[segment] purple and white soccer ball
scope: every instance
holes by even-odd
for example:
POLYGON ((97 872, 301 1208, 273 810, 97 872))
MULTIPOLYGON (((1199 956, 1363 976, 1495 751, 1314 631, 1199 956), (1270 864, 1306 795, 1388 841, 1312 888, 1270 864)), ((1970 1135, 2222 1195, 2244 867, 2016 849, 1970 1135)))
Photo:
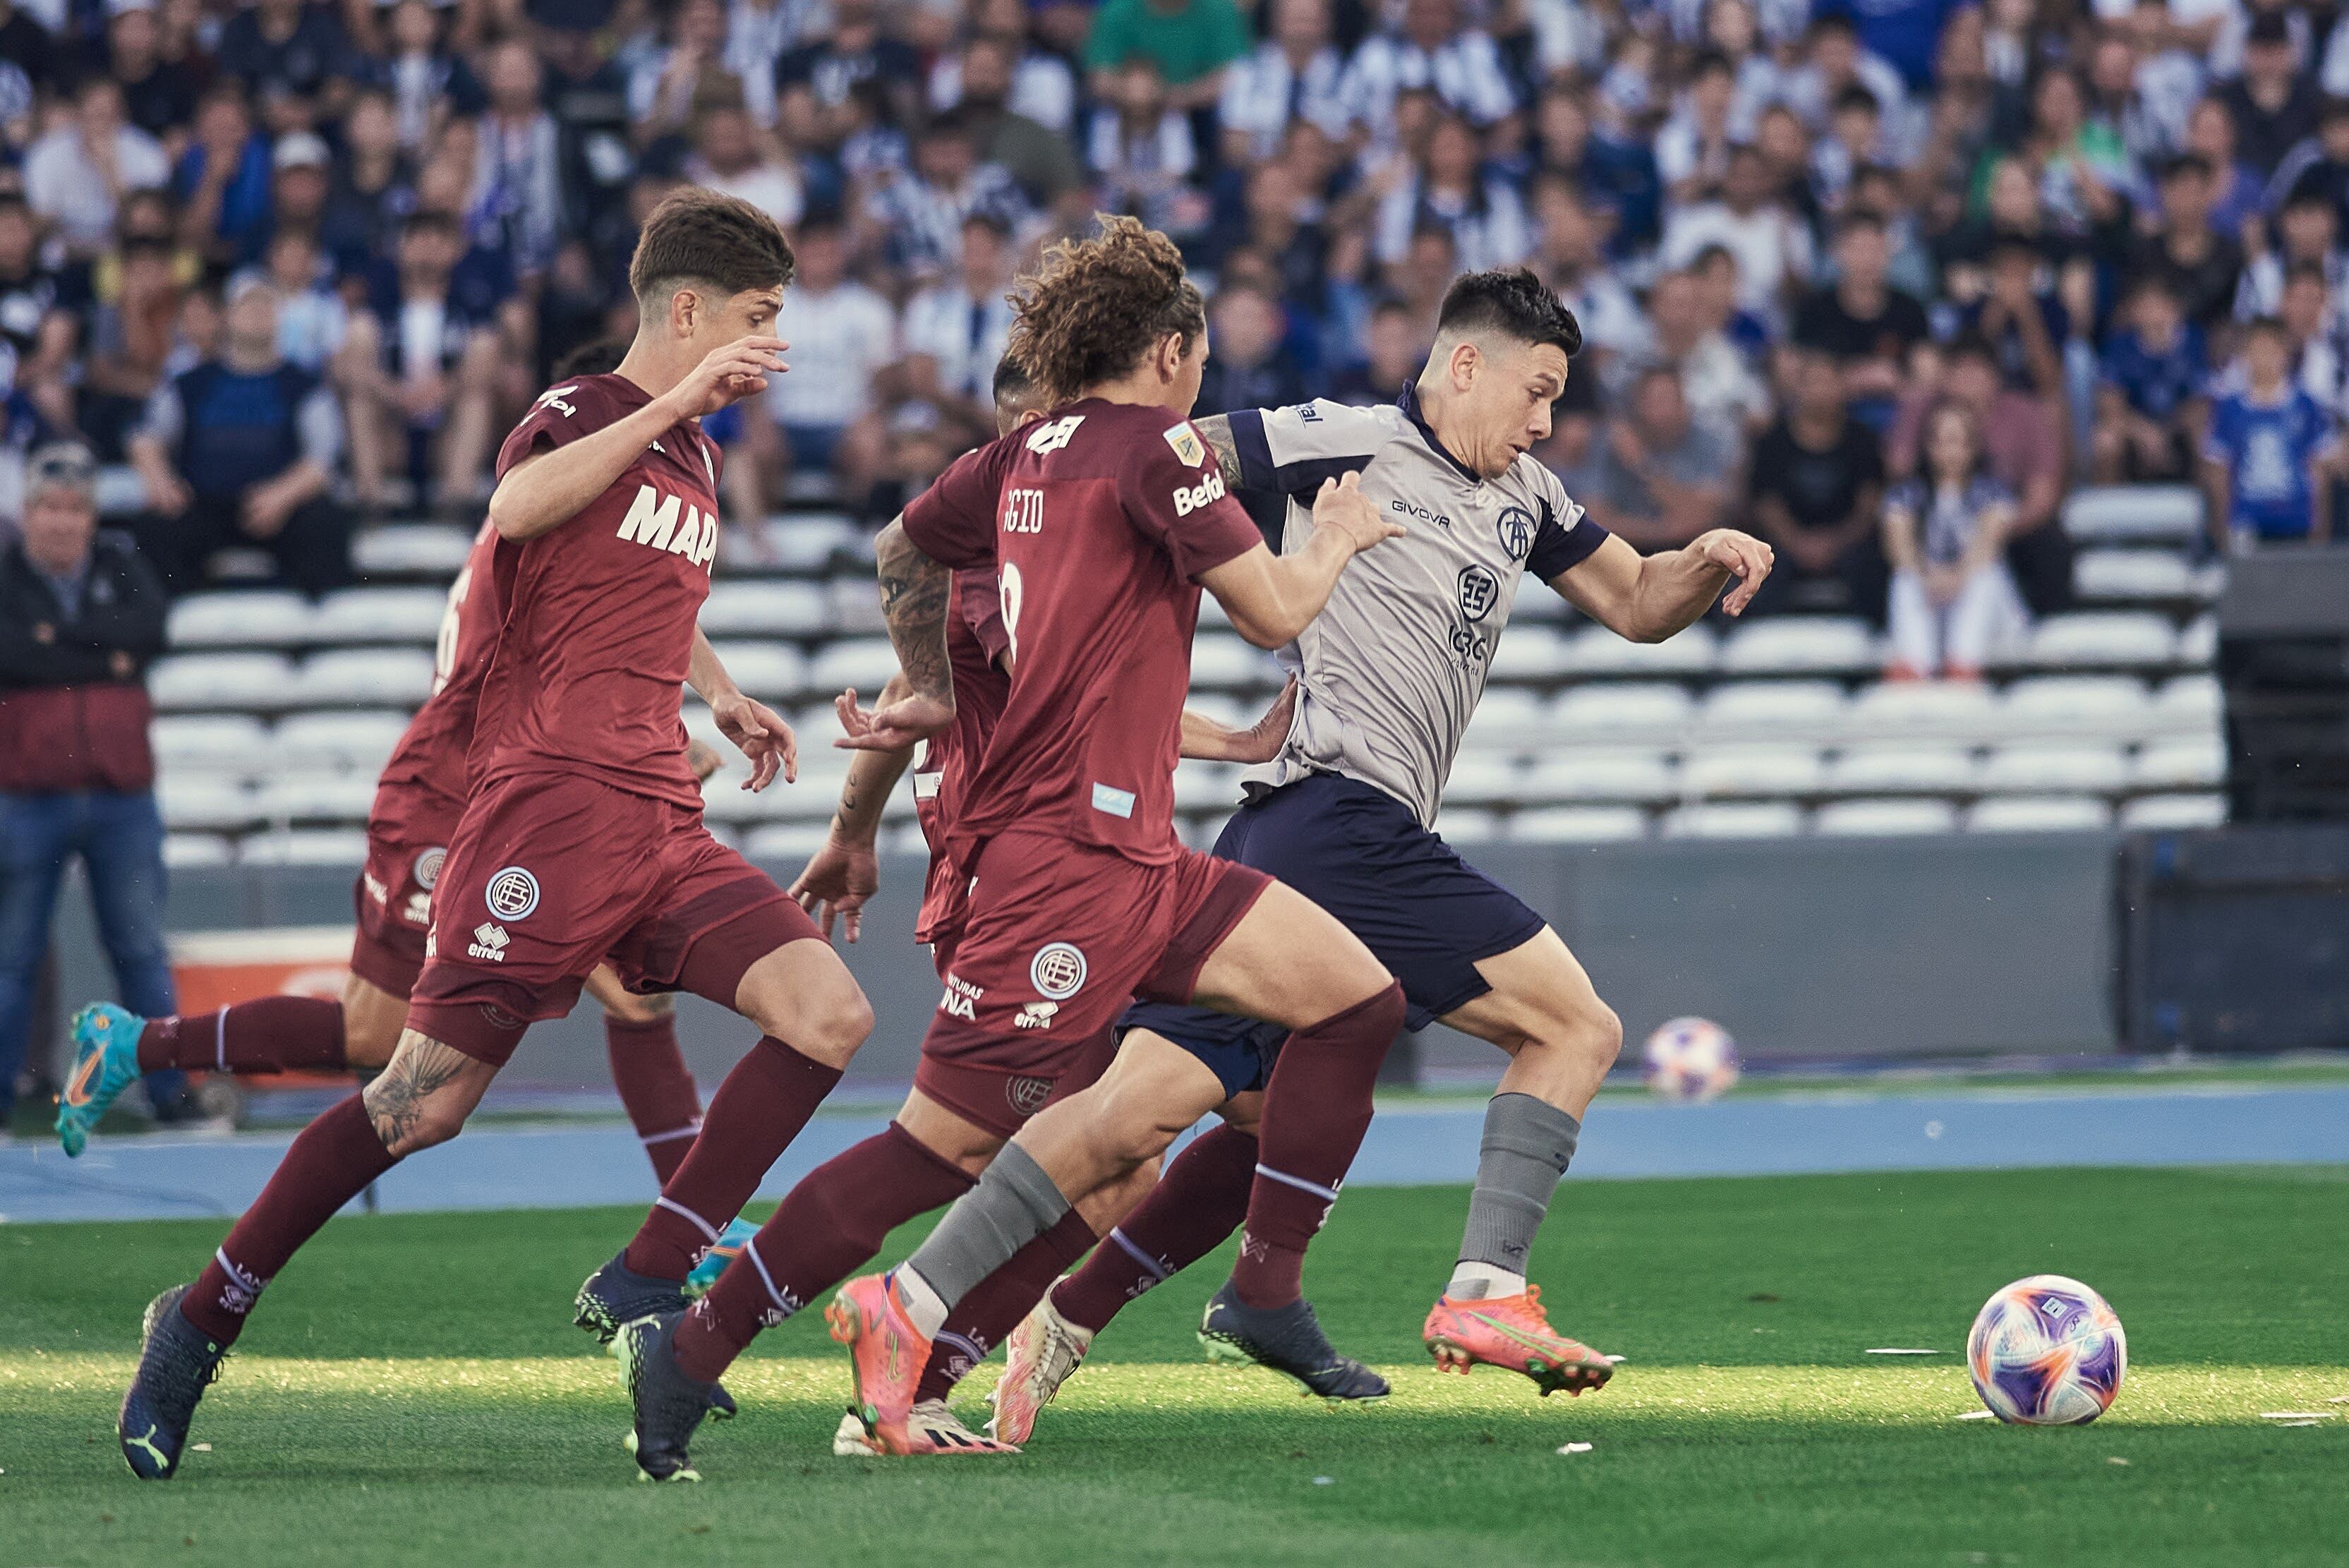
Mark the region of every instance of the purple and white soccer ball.
POLYGON ((1682 1101, 1710 1101, 1734 1085, 1740 1076, 1740 1059, 1733 1041, 1725 1030, 1709 1020, 1692 1016, 1671 1020, 1652 1033, 1643 1046, 1644 1075, 1650 1088, 1666 1098, 1682 1101))
POLYGON ((2075 1280, 2057 1275, 2036 1275, 2014 1282, 1992 1294, 1976 1317, 1968 1339, 1968 1365, 1973 1386, 1987 1407, 2003 1422, 2035 1425, 2071 1425, 2091 1422, 2111 1407, 2127 1370, 2127 1342, 2121 1321, 2097 1292, 2075 1280))

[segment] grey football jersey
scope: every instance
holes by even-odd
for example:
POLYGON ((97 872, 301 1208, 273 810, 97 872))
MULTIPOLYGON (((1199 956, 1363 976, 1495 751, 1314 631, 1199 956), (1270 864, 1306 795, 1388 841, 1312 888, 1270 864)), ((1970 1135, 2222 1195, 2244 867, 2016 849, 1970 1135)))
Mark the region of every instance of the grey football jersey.
POLYGON ((1243 488, 1287 494, 1283 549, 1299 548, 1311 532, 1311 499, 1324 479, 1356 471, 1371 504, 1407 530, 1349 564, 1321 614, 1278 657, 1300 679, 1297 715, 1275 766, 1278 784, 1317 772, 1338 774, 1372 784, 1409 805, 1423 825, 1433 825, 1458 743, 1484 689, 1498 635, 1509 618, 1523 574, 1547 581, 1587 558, 1607 536, 1537 459, 1522 455, 1501 479, 1483 481, 1440 446, 1408 390, 1398 405, 1363 409, 1322 400, 1278 410, 1237 411, 1228 417, 1243 488))

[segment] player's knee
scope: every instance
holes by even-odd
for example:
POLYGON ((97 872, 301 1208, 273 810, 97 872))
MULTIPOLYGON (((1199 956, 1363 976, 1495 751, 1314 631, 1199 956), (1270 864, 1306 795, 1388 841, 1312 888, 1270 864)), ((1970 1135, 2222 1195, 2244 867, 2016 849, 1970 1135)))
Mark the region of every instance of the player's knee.
POLYGON ((1545 1022, 1537 1033, 1526 1042, 1528 1047, 1569 1058, 1579 1067, 1603 1073, 1616 1062, 1623 1043, 1623 1027, 1619 1015, 1595 994, 1545 1022))
POLYGON ((806 1054, 830 1065, 844 1067, 874 1029, 874 1016, 869 1002, 861 991, 852 984, 810 999, 798 1012, 793 1026, 805 1042, 795 1038, 792 1043, 806 1054))
POLYGON ((367 1102, 372 1122, 388 1154, 402 1158, 453 1139, 463 1129, 471 1106, 460 1100, 447 1096, 437 1096, 394 1110, 378 1106, 371 1096, 367 1102))
POLYGON ((670 1015, 674 1010, 674 1000, 666 993, 643 995, 623 992, 602 1000, 607 1016, 624 1024, 645 1024, 670 1015))

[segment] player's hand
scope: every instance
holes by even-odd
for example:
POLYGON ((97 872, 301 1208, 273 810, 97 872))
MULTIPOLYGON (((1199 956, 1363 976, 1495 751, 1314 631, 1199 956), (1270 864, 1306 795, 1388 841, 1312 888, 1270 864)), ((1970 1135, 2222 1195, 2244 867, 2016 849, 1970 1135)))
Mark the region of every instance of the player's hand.
POLYGON ((1294 718, 1299 687, 1297 677, 1291 676, 1267 711, 1247 730, 1231 732, 1232 745, 1226 760, 1249 764, 1269 763, 1278 756, 1287 738, 1294 718))
POLYGON ((680 420, 705 416, 765 389, 769 373, 781 374, 787 369, 781 357, 788 345, 777 337, 752 336, 736 340, 714 349, 665 397, 680 420))
POLYGON ((720 754, 712 747, 698 740, 688 740, 686 754, 687 763, 698 783, 706 783, 718 770, 723 762, 720 754))
POLYGON ((1354 553, 1364 552, 1384 540, 1405 534, 1405 527, 1387 520, 1361 492, 1359 472, 1349 472, 1338 480, 1325 480, 1315 498, 1312 514, 1315 528, 1335 528, 1349 541, 1354 553))
POLYGON ((892 752, 904 750, 949 727, 956 713, 951 705, 920 694, 909 695, 868 711, 858 707, 853 688, 835 700, 835 709, 845 734, 833 742, 839 749, 892 752))
POLYGON ((877 858, 873 844, 843 840, 835 830, 810 860, 788 892, 806 912, 818 920, 825 940, 831 940, 836 917, 843 921, 845 940, 854 944, 861 935, 861 909, 877 889, 877 858))
POLYGON ((712 712, 722 732, 752 763, 751 774, 740 787, 754 792, 763 790, 780 772, 786 783, 796 783, 796 739, 789 724, 775 711, 739 692, 712 704, 712 712))
POLYGON ((1768 544, 1739 530, 1722 528, 1701 535, 1686 547, 1696 558, 1730 571, 1738 582, 1723 602, 1723 611, 1733 617, 1741 615, 1775 566, 1775 553, 1768 544))

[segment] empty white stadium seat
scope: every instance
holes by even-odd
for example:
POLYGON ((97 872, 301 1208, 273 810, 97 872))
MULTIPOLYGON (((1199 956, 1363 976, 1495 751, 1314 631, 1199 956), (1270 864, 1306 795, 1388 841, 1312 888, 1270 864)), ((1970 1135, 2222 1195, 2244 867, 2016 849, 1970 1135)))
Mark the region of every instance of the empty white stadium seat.
POLYGON ((766 531, 774 546, 779 563, 788 570, 812 573, 826 567, 835 556, 855 556, 860 542, 865 545, 868 561, 871 535, 844 513, 793 510, 778 515, 766 531))
POLYGON ((1953 805, 1942 800, 1891 798, 1837 801, 1822 806, 1814 817, 1813 831, 1825 836, 1860 836, 1941 834, 1955 830, 1958 815, 1953 805))
POLYGON ((2026 651, 2013 662, 2050 670, 2114 667, 2166 666, 2178 656, 2178 637, 2169 619, 2155 612, 2095 611, 2055 616, 2039 623, 2033 629, 2026 651))
POLYGON ((1244 771, 1238 764, 1195 760, 1183 762, 1176 769, 1174 779, 1174 805, 1178 812, 1193 813, 1230 812, 1241 803, 1240 779, 1244 771))
POLYGON ((159 776, 156 792, 160 812, 166 827, 173 830, 234 831, 258 825, 263 819, 256 796, 234 780, 207 775, 176 775, 167 773, 159 776))
POLYGON ((173 603, 167 618, 166 644, 172 649, 233 648, 295 648, 310 639, 316 612, 308 600, 291 591, 255 589, 192 594, 173 603))
POLYGON ((373 778, 388 760, 409 722, 408 714, 398 711, 328 711, 290 714, 281 721, 268 739, 272 765, 289 770, 316 770, 331 767, 357 769, 373 778))
POLYGON ((1783 796, 1813 794, 1820 787, 1822 770, 1816 751, 1808 745, 1755 743, 1711 749, 1690 755, 1682 763, 1680 775, 1683 793, 1697 796, 1783 796))
POLYGON ((2206 674, 2178 676, 2163 684, 2153 695, 2152 707, 2159 727, 2167 732, 2218 731, 2223 719, 2223 691, 2216 677, 2206 674))
POLYGON ((1437 833, 1449 843, 1459 845, 1477 845, 1497 840, 1505 836, 1504 819, 1495 811, 1464 807, 1454 808, 1447 803, 1434 826, 1437 833))
POLYGON ((894 647, 886 637, 865 637, 839 639, 823 645, 807 667, 807 689, 833 695, 853 686, 863 698, 876 695, 900 667, 894 647))
POLYGON ((1252 724, 1262 714, 1260 710, 1243 703, 1236 695, 1194 691, 1186 695, 1185 707, 1203 717, 1229 728, 1240 728, 1252 724))
POLYGON ((1521 687, 1488 687, 1483 694, 1463 736, 1463 750, 1499 753, 1526 753, 1540 748, 1551 735, 1551 711, 1549 703, 1537 693, 1521 687))
POLYGON ((2215 664, 2219 640, 2219 622, 2215 614, 2206 614, 2197 618, 2179 632, 2176 646, 2176 658, 2181 663, 2196 668, 2208 668, 2215 664))
POLYGON ((1683 807, 1666 815, 1662 827, 1666 836, 1702 838, 1757 838, 1791 836, 1801 831, 1803 815, 1798 807, 1787 803, 1759 802, 1698 805, 1683 807))
POLYGON ((326 649, 313 654, 296 670, 287 707, 419 705, 429 697, 434 678, 433 654, 419 649, 326 649))
POLYGON ((256 835, 240 841, 237 856, 241 864, 265 866, 361 867, 366 860, 367 840, 364 831, 343 829, 298 829, 256 835))
POLYGON ((1587 750, 1575 749, 1540 759, 1524 775, 1524 800, 1529 805, 1590 802, 1651 804, 1676 799, 1680 792, 1674 771, 1664 758, 1652 752, 1587 750))
POLYGON ((823 846, 828 837, 828 828, 822 825, 797 823, 763 825, 749 831, 742 840, 742 851, 754 858, 781 860, 787 863, 803 860, 823 846))
POLYGON ((825 586, 834 631, 843 634, 886 633, 887 628, 882 607, 877 579, 870 574, 861 571, 846 576, 834 576, 825 586))
MULTIPOLYGON (((688 738, 701 741, 718 750, 724 760, 721 768, 740 764, 742 760, 720 731, 711 711, 695 697, 689 694, 683 699, 682 716, 688 738)), ((802 720, 794 720, 794 728, 802 749, 810 745, 812 726, 802 720)), ((823 742, 829 745, 828 732, 823 742)))
POLYGON ((2197 539, 2203 528, 2204 501, 2199 492, 2187 485, 2133 485, 2087 488, 2075 491, 2064 504, 2061 522, 2068 534, 2081 541, 2168 541, 2185 543, 2197 539))
POLYGON ((214 710, 270 711, 296 704, 293 667, 284 656, 268 653, 201 653, 164 657, 150 667, 147 684, 153 701, 160 711, 214 710))
POLYGON ((1997 732, 2001 728, 1995 704, 1989 691, 1976 682, 1899 680, 1879 682, 1862 689, 1851 701, 1844 721, 1847 732, 1857 739, 1891 741, 1896 739, 1974 741, 1997 732))
POLYGON ((1677 684, 1640 683, 1633 684, 1594 684, 1569 689, 1558 698, 1549 715, 1552 732, 1560 742, 1583 744, 1664 740, 1678 737, 1690 722, 1695 705, 1688 690, 1677 684))
POLYGON ((1547 807, 1519 812, 1510 818, 1506 828, 1510 840, 1529 843, 1581 843, 1642 838, 1647 833, 1647 814, 1633 806, 1584 806, 1580 807, 1547 807))
POLYGON ((172 870, 228 866, 234 861, 233 842, 225 836, 206 833, 175 833, 166 834, 162 851, 164 866, 172 870))
MULTIPOLYGON (((772 704, 810 689, 809 661, 795 645, 780 641, 714 640, 711 646, 731 679, 745 693, 772 704)), ((860 701, 876 699, 880 687, 859 684, 860 701)), ((896 666, 892 655, 891 672, 896 666)))
POLYGON ((150 726, 150 744, 160 766, 168 769, 181 766, 225 772, 257 771, 269 765, 270 734, 258 719, 247 714, 177 716, 160 715, 150 726))
POLYGON ((2199 736, 2175 737, 2149 742, 2139 751, 2131 767, 2130 781, 2138 789, 2173 791, 2215 788, 2225 783, 2229 757, 2220 738, 2215 732, 2199 736))
POLYGON ((420 587, 372 587, 347 589, 329 595, 320 601, 310 621, 311 641, 328 644, 388 642, 431 645, 436 642, 449 605, 445 589, 420 587))
POLYGON ((1528 777, 1506 754, 1489 753, 1464 753, 1457 759, 1443 791, 1443 809, 1448 817, 1455 807, 1512 805, 1525 798, 1528 777))
POLYGON ((2183 554, 2157 548, 2084 551, 2075 563, 2075 590, 2084 602, 2199 597, 2200 584, 2195 569, 2183 554))
POLYGON ((461 568, 471 546, 475 530, 457 525, 425 524, 388 524, 361 532, 353 542, 353 563, 363 575, 428 576, 451 577, 461 568))
POLYGON ((2049 676, 2023 679, 2010 686, 2001 700, 1995 729, 1998 736, 2054 736, 2126 739, 2144 734, 2158 722, 2143 682, 2130 676, 2049 676))
POLYGON ((1560 675, 1610 674, 1654 676, 1699 675, 1713 670, 1718 653, 1716 636, 1709 626, 1700 623, 1661 643, 1635 643, 1601 626, 1592 626, 1568 638, 1560 675))
POLYGON ((2090 793, 2119 790, 2127 785, 2129 769, 2126 758, 2115 747, 2062 743, 2023 744, 2002 748, 1986 758, 1978 779, 1983 791, 2013 794, 2090 793))
POLYGON ((1836 793, 1872 794, 1897 793, 1945 794, 1967 792, 1973 787, 1978 769, 1973 758, 1964 748, 1946 743, 1886 742, 1847 748, 1827 763, 1825 773, 1826 786, 1836 793))
POLYGON ((733 636, 805 640, 828 635, 833 628, 830 598, 823 586, 802 580, 750 578, 715 582, 698 617, 699 627, 713 639, 733 636))
POLYGON ((1513 622, 1499 635, 1490 670, 1490 680, 1496 683, 1552 684, 1565 678, 1573 665, 1574 657, 1568 634, 1555 625, 1513 622))
POLYGON ((1728 638, 1720 653, 1720 666, 1724 672, 1742 674, 1855 673, 1878 670, 1882 660, 1870 628, 1857 618, 1836 617, 1784 617, 1739 626, 1728 638))
POLYGON ((1966 813, 1965 827, 1973 832, 2043 832, 2102 830, 2109 825, 2111 813, 2103 801, 2088 796, 2015 796, 1985 799, 1966 813))
POLYGON ((1199 635, 1192 649, 1191 681, 1194 686, 1204 690, 1252 691, 1278 684, 1281 671, 1270 654, 1233 635, 1199 635))
POLYGON ((1755 680, 1725 683, 1716 688, 1703 702, 1700 715, 1700 732, 1706 739, 1831 738, 1839 732, 1847 703, 1841 686, 1827 680, 1755 680))
POLYGON ((295 771, 277 773, 260 782, 255 793, 261 815, 274 822, 365 824, 376 790, 376 780, 368 774, 295 771))
POLYGON ((2226 797, 2214 794, 2167 794, 2143 796, 2124 804, 2119 814, 2119 826, 2125 829, 2146 830, 2184 829, 2222 826, 2228 818, 2226 797))

